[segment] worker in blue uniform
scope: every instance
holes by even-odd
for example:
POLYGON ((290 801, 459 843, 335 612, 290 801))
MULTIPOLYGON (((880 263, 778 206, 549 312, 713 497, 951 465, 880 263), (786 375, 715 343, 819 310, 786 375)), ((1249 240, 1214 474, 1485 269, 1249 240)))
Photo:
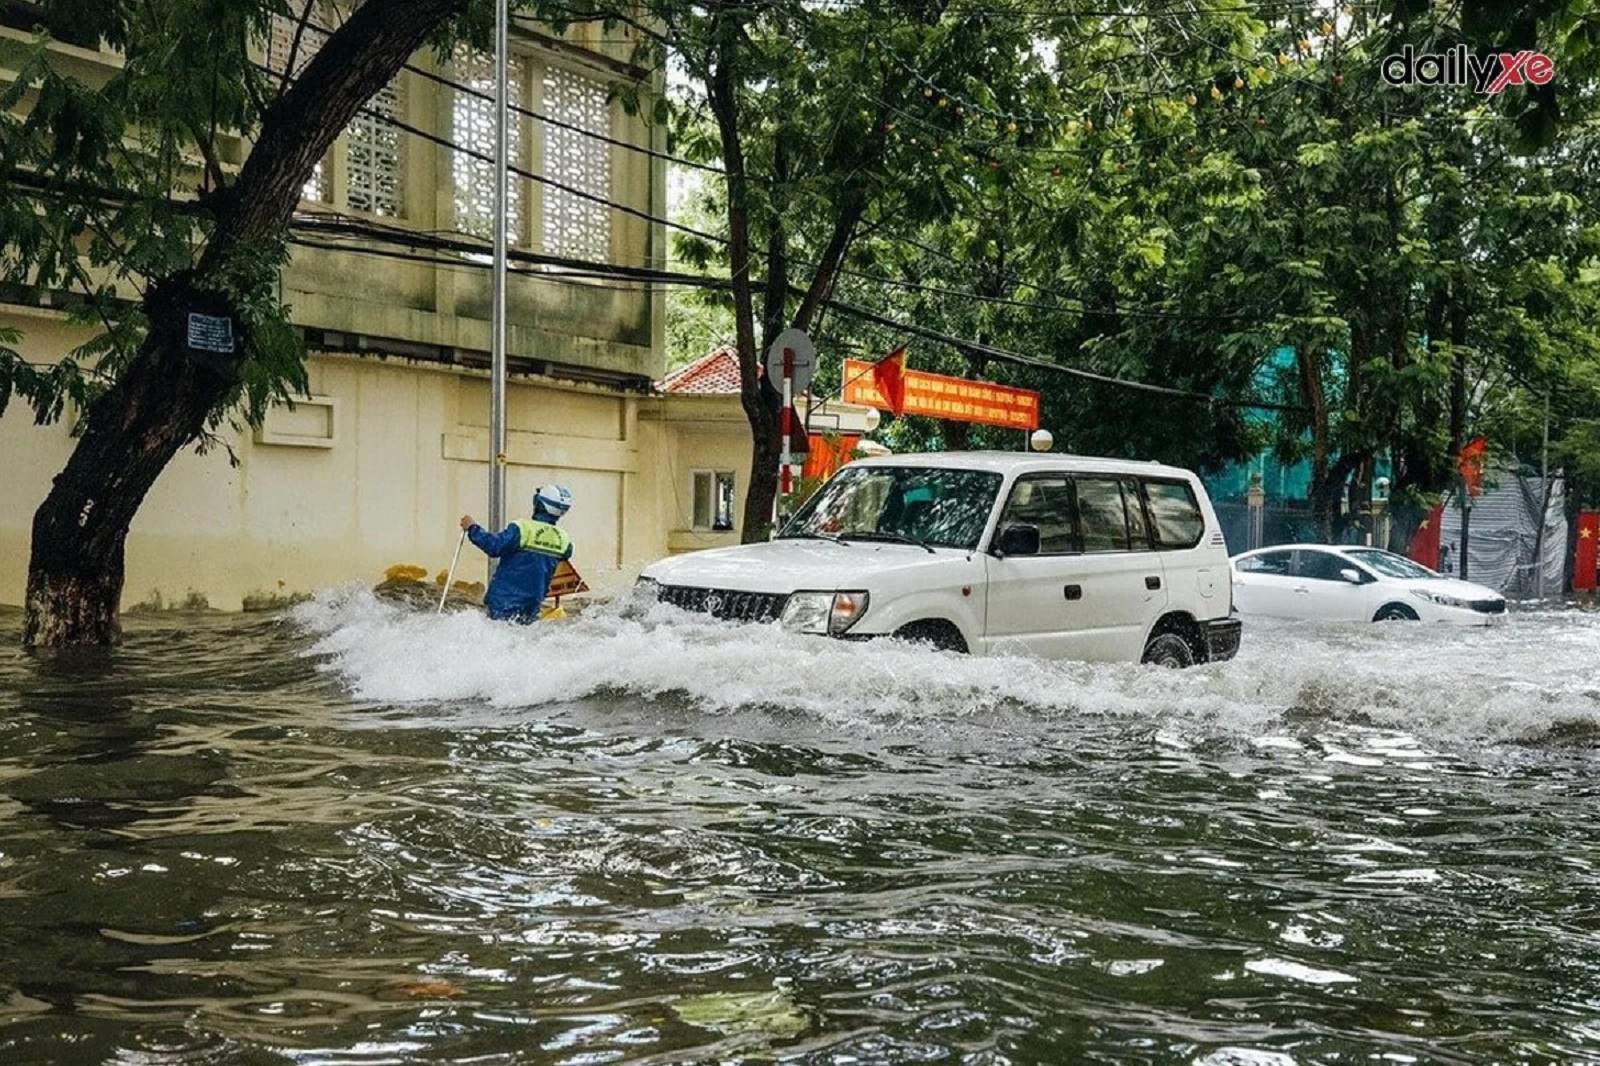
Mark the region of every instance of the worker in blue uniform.
POLYGON ((485 602, 490 618, 527 624, 537 620, 553 576, 561 562, 570 558, 573 551, 572 539, 556 525, 570 508, 573 498, 569 490, 560 485, 539 487, 534 494, 532 519, 515 519, 501 533, 486 531, 469 515, 463 515, 459 523, 473 544, 489 556, 501 560, 486 591, 485 602))

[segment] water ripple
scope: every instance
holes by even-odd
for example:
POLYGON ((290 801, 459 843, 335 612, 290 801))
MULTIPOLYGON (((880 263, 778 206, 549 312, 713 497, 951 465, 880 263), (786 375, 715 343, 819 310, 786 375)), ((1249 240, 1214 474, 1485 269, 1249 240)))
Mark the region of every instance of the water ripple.
POLYGON ((1600 1060, 1600 851, 1588 829, 1599 792, 1600 688, 1572 663, 1600 659, 1597 616, 1571 610, 1523 616, 1488 634, 1419 627, 1251 627, 1239 660, 1178 674, 1135 667, 961 659, 891 644, 844 644, 720 624, 671 612, 594 609, 564 625, 517 630, 465 614, 435 618, 346 590, 280 617, 132 618, 121 649, 35 655, 16 650, 17 615, 0 613, 0 948, 0 1062, 263 1063, 1109 1062, 1261 1066, 1331 1062, 1532 1062, 1600 1060))

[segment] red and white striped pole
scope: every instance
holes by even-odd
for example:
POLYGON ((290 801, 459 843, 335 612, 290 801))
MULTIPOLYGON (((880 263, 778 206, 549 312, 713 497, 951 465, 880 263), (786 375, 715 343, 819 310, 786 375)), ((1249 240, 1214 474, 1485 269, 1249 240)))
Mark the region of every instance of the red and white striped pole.
POLYGON ((792 383, 794 370, 794 349, 785 346, 783 353, 783 406, 781 414, 782 450, 781 456, 780 489, 781 495, 786 496, 791 492, 791 467, 792 463, 791 438, 793 411, 792 383))

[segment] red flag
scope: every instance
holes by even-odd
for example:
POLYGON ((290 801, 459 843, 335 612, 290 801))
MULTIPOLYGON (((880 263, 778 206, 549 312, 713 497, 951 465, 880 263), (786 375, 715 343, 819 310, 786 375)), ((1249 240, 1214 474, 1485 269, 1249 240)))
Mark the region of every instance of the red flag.
POLYGON ((905 397, 906 348, 902 345, 876 363, 873 373, 875 386, 887 403, 894 414, 899 415, 903 412, 905 397))
POLYGON ((1600 577, 1597 573, 1597 563, 1600 559, 1600 511, 1581 511, 1578 517, 1578 527, 1574 561, 1573 584, 1574 591, 1593 591, 1600 583, 1600 577))
POLYGON ((1413 535, 1409 546, 1408 555, 1414 561, 1436 572, 1440 569, 1441 534, 1443 506, 1433 507, 1413 535))
POLYGON ((1459 454, 1458 467, 1469 495, 1475 497, 1480 494, 1482 476, 1487 454, 1487 443, 1483 437, 1478 437, 1464 445, 1459 454))
POLYGON ((789 421, 789 445, 791 453, 796 456, 806 456, 811 448, 811 438, 805 428, 801 410, 794 409, 789 421))
POLYGON ((850 462, 856 447, 862 438, 857 435, 831 437, 820 434, 812 434, 810 438, 810 450, 807 455, 803 473, 804 478, 823 479, 829 477, 844 465, 850 462))

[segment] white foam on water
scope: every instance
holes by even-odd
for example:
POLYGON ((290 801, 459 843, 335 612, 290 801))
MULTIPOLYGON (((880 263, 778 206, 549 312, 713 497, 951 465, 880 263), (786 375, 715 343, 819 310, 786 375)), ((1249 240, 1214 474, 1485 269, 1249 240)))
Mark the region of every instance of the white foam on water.
POLYGON ((1331 985, 1356 983, 1358 978, 1338 971, 1315 968, 1287 959, 1268 958, 1246 962, 1244 968, 1248 971, 1314 985, 1331 985))
POLYGON ((1223 1047, 1194 1060, 1194 1066, 1296 1066, 1296 1060, 1289 1054, 1269 1050, 1239 1047, 1223 1047))
POLYGON ((1513 615, 1503 627, 1487 630, 1404 624, 1347 626, 1247 623, 1243 647, 1236 660, 1178 672, 1141 666, 956 656, 890 641, 846 642, 718 621, 658 604, 632 613, 617 604, 595 605, 571 620, 525 627, 491 622, 475 611, 435 614, 382 601, 367 590, 338 590, 296 609, 293 619, 315 637, 312 649, 359 699, 383 703, 461 703, 500 708, 538 708, 618 693, 645 700, 676 696, 709 713, 761 708, 792 711, 868 729, 917 720, 985 722, 997 712, 1016 711, 1035 716, 1086 714, 1147 721, 1180 747, 1193 736, 1244 735, 1279 758, 1355 765, 1400 764, 1422 771, 1441 745, 1538 740, 1556 730, 1600 735, 1600 681, 1580 664, 1600 662, 1600 615, 1574 610, 1513 615), (1308 746, 1305 723, 1332 722, 1351 727, 1308 746))

